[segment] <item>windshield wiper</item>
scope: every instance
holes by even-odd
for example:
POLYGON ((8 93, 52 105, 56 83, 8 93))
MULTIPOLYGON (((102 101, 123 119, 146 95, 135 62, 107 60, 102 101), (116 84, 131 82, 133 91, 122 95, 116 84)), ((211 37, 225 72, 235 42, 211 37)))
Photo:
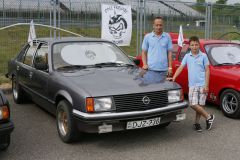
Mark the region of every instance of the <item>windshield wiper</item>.
POLYGON ((69 69, 84 69, 87 67, 83 65, 67 65, 69 66, 64 66, 57 68, 58 70, 69 69))
POLYGON ((100 67, 102 66, 88 65, 70 65, 66 66, 63 66, 58 68, 58 70, 71 69, 82 69, 91 68, 100 67))
POLYGON ((107 62, 103 63, 98 63, 94 65, 96 66, 135 66, 132 64, 121 63, 111 62, 107 62))
POLYGON ((219 64, 214 65, 216 66, 229 65, 234 65, 234 63, 221 63, 219 64))

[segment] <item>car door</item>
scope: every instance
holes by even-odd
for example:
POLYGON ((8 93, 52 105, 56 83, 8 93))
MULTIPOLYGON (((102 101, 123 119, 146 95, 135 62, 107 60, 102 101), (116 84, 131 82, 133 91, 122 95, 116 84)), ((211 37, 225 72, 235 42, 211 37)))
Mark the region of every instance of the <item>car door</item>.
MULTIPOLYGON (((189 93, 188 92, 188 77, 187 64, 183 69, 180 75, 177 77, 176 82, 180 84, 185 94, 189 93)), ((180 67, 182 60, 186 53, 188 53, 188 45, 185 45, 181 48, 179 48, 178 52, 175 59, 173 61, 173 73, 175 73, 178 68, 179 67, 180 67)))
POLYGON ((48 100, 48 82, 49 78, 48 61, 48 47, 47 43, 40 43, 36 51, 33 62, 33 67, 31 79, 32 85, 31 84, 31 89, 34 93, 34 97, 32 97, 36 102, 41 104, 41 106, 47 106, 48 100))
POLYGON ((16 67, 17 79, 20 85, 28 92, 30 92, 31 80, 32 73, 32 69, 34 54, 37 48, 37 43, 33 43, 32 47, 31 45, 30 47, 29 43, 23 51, 22 56, 19 57, 17 62, 16 67))

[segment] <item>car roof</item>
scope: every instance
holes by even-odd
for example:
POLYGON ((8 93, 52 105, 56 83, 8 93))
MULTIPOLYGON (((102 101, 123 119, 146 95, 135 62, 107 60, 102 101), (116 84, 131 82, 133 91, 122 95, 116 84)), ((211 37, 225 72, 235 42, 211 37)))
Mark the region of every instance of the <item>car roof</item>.
POLYGON ((200 43, 208 44, 215 43, 233 43, 233 42, 225 40, 221 40, 209 39, 200 39, 200 43))
POLYGON ((42 38, 37 38, 33 41, 41 41, 49 43, 62 42, 77 41, 83 41, 81 42, 87 41, 92 42, 90 41, 105 42, 110 42, 108 41, 103 39, 97 38, 81 37, 59 37, 61 38, 57 37, 56 39, 52 37, 44 37, 42 38))
MULTIPOLYGON (((201 45, 202 43, 203 45, 208 44, 238 44, 240 43, 225 40, 221 40, 211 39, 201 39, 199 40, 201 45)), ((177 39, 173 39, 172 42, 175 44, 177 44, 178 40, 177 39)), ((187 44, 188 44, 189 40, 190 39, 184 39, 184 43, 187 44)))

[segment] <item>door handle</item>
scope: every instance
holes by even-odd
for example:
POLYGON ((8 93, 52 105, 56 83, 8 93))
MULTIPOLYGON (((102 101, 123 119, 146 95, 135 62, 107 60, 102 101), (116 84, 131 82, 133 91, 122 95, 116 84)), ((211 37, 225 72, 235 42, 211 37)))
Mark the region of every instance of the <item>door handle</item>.
POLYGON ((33 72, 30 72, 29 75, 30 80, 31 79, 33 75, 33 72))

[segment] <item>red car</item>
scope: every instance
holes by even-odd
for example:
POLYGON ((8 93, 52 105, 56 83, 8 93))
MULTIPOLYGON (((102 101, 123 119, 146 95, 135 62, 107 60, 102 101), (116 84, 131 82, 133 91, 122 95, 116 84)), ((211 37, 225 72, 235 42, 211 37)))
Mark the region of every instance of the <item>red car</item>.
MULTIPOLYGON (((210 63, 210 77, 209 92, 207 100, 215 104, 220 105, 222 112, 227 116, 233 118, 240 118, 240 44, 227 41, 217 40, 200 40, 200 50, 205 53, 206 53, 209 59, 210 63)), ((173 46, 173 74, 176 70, 181 64, 181 62, 184 56, 189 50, 188 40, 185 40, 185 44, 182 48, 178 47, 176 34, 170 34, 172 38, 173 46)), ((188 87, 187 68, 186 66, 176 80, 182 87, 186 95, 188 92, 188 87)), ((141 55, 136 57, 141 61, 141 55)), ((140 66, 143 64, 140 62, 140 66)))

